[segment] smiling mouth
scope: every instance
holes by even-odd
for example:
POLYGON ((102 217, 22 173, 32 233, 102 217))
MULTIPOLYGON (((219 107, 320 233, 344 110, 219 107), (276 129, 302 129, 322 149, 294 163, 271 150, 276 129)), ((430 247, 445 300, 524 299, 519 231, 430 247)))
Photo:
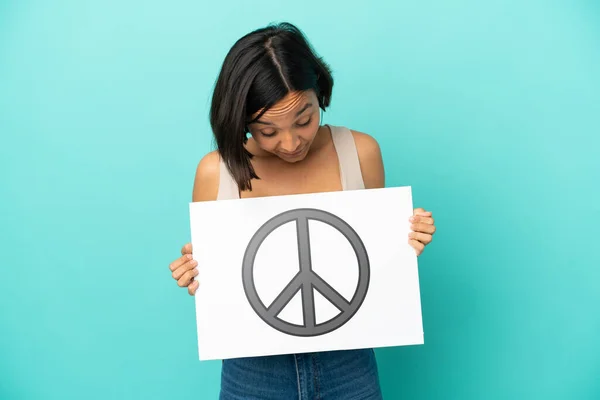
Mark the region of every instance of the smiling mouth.
POLYGON ((301 148, 301 149, 293 153, 287 153, 283 152, 282 154, 287 157, 294 157, 300 155, 304 150, 304 148, 301 148))

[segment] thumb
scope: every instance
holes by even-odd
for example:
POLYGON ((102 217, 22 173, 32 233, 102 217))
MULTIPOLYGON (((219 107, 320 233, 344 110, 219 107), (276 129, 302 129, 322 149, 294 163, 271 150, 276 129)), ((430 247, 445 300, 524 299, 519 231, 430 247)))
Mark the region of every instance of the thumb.
POLYGON ((432 215, 433 214, 429 211, 426 211, 422 208, 418 208, 414 209, 414 215, 424 216, 428 217, 432 215))
POLYGON ((191 254, 192 252, 192 244, 190 243, 188 243, 184 245, 181 250, 181 254, 183 255, 187 254, 191 254))

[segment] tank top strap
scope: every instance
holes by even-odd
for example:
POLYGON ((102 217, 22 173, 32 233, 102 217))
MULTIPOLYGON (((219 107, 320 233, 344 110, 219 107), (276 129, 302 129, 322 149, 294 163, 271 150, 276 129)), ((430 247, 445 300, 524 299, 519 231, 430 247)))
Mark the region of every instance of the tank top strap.
POLYGON ((356 190, 365 188, 357 150, 353 135, 349 129, 345 127, 334 126, 328 125, 331 131, 333 143, 337 153, 339 161, 341 180, 343 190, 356 190))
POLYGON ((217 197, 217 200, 239 199, 239 192, 237 184, 230 173, 226 165, 221 157, 219 162, 220 166, 219 171, 219 185, 217 197))

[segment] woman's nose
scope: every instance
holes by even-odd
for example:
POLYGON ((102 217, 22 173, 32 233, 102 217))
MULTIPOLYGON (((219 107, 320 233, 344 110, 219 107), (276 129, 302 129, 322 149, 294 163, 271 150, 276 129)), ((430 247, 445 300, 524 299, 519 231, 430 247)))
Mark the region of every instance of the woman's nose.
POLYGON ((289 132, 283 135, 280 147, 283 151, 290 153, 292 153, 296 151, 298 147, 299 141, 297 136, 289 132))

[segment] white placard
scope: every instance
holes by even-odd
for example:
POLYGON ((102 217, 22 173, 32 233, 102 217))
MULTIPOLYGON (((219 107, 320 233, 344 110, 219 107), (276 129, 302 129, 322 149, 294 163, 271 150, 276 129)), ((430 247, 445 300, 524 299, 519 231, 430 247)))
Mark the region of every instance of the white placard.
POLYGON ((351 349, 423 344, 423 334, 417 258, 413 249, 408 243, 409 219, 413 212, 411 187, 386 188, 190 203, 191 240, 199 271, 198 279, 200 284, 195 296, 199 359, 204 360, 351 349))

